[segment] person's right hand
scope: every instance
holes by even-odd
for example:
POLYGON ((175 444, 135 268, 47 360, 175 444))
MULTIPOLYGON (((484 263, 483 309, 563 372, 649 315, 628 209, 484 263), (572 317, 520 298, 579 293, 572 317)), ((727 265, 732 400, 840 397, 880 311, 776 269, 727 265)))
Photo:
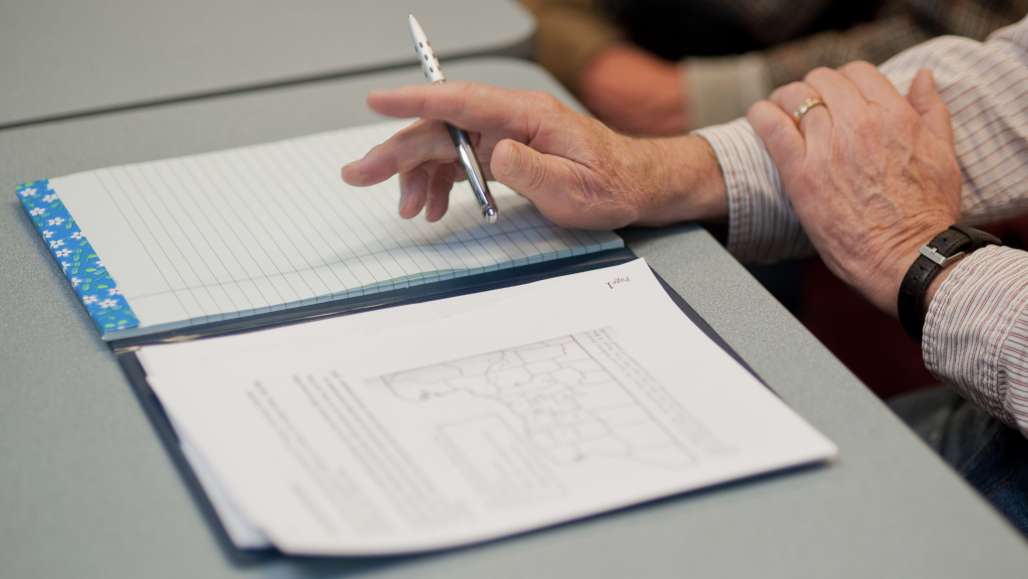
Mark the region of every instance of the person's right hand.
POLYGON ((438 221, 447 210, 449 194, 455 179, 463 174, 444 122, 469 131, 487 178, 498 180, 530 200, 544 216, 560 226, 587 229, 615 229, 631 224, 652 225, 724 215, 727 210, 723 184, 715 157, 706 142, 696 136, 665 140, 639 140, 617 134, 598 121, 574 112, 549 94, 507 90, 479 84, 451 83, 372 92, 367 99, 371 109, 388 116, 422 118, 369 151, 366 156, 343 167, 342 178, 351 185, 370 186, 398 174, 401 188, 400 215, 405 218, 415 217, 427 204, 426 219, 438 221))

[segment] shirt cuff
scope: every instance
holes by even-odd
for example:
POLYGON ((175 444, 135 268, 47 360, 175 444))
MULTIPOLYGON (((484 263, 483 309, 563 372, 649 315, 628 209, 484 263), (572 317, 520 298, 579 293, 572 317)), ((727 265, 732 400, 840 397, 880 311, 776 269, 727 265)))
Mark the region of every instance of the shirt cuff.
POLYGON ((717 158, 725 183, 729 212, 728 250, 740 260, 746 262, 767 263, 786 258, 810 255, 813 250, 781 186, 779 174, 762 142, 744 118, 729 123, 699 130, 695 132, 710 144, 717 158))
POLYGON ((727 122, 743 116, 752 104, 766 97, 771 90, 769 73, 764 58, 757 53, 739 56, 687 59, 681 63, 687 98, 687 117, 693 127, 702 127, 727 122))
POLYGON ((1017 427, 1028 437, 1028 252, 997 246, 988 246, 959 261, 941 285, 929 306, 922 341, 924 360, 927 367, 934 375, 951 384, 967 398, 1004 422, 1017 427))

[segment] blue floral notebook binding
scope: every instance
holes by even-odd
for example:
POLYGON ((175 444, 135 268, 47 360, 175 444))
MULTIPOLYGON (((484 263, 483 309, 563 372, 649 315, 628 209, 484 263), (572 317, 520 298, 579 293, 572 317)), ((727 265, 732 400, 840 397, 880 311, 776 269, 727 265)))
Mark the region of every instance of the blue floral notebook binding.
POLYGON ((113 167, 18 185, 16 197, 106 341, 157 335, 292 312, 383 296, 526 266, 601 254, 624 246, 614 233, 565 230, 546 221, 525 199, 497 184, 493 191, 501 210, 499 224, 483 225, 471 191, 462 182, 451 193, 449 213, 432 225, 419 218, 407 222, 397 216, 398 188, 395 179, 369 189, 350 188, 338 178, 338 167, 396 131, 401 124, 385 123, 253 146, 151 162, 113 167))
POLYGON ((18 185, 16 193, 37 232, 64 273, 82 303, 102 334, 136 328, 140 323, 96 253, 56 193, 46 179, 18 185))

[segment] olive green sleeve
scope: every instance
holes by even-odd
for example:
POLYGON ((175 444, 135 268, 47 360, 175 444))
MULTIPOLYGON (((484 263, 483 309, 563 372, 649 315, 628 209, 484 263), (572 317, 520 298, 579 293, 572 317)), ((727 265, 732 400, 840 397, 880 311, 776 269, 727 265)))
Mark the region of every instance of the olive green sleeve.
POLYGON ((537 31, 535 43, 535 59, 571 90, 576 91, 580 75, 588 62, 609 46, 624 40, 623 32, 609 18, 595 0, 520 0, 533 13, 537 21, 537 31))

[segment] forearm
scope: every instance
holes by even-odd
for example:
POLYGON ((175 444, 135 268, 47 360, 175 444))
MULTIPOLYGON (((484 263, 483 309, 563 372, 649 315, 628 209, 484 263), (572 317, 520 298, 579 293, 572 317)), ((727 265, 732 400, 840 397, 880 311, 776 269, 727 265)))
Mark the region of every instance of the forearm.
MULTIPOLYGON (((1028 167, 1023 160, 1028 157, 1028 99, 1024 98, 1024 86, 1028 86, 1028 23, 1028 19, 997 33, 985 44, 962 38, 943 37, 912 48, 883 65, 881 69, 901 91, 905 91, 919 68, 932 68, 940 92, 952 115, 957 155, 964 177, 961 200, 962 219, 974 223, 1005 217, 1028 209, 1028 196, 1021 185, 1028 180, 1028 167)), ((766 262, 809 254, 811 249, 782 189, 778 174, 764 146, 745 120, 740 120, 696 132, 711 142, 724 175, 729 211, 729 250, 743 261, 766 262)))
POLYGON ((930 371, 944 381, 953 385, 968 398, 1005 422, 1018 428, 1028 436, 1028 252, 998 247, 988 247, 977 251, 954 265, 931 298, 922 341, 925 363, 930 371))
POLYGON ((649 149, 642 157, 650 161, 649 166, 641 168, 640 174, 647 175, 648 186, 642 193, 639 218, 634 224, 645 226, 658 226, 687 221, 720 221, 727 215, 727 198, 725 194, 724 182, 713 150, 704 139, 691 135, 680 137, 657 139, 635 139, 635 145, 649 149))

